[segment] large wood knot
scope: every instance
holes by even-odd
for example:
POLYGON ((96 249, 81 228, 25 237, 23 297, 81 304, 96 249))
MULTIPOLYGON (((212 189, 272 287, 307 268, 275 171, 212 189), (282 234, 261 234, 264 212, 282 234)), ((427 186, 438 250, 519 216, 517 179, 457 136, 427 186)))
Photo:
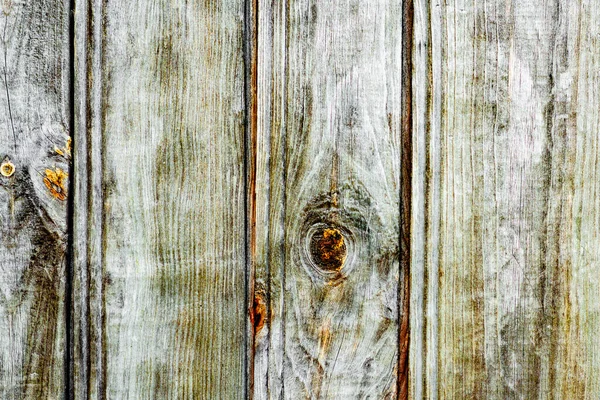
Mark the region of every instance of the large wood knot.
POLYGON ((335 286, 343 282, 349 275, 357 263, 355 261, 363 257, 366 250, 365 245, 368 239, 368 224, 364 216, 368 208, 346 194, 346 202, 338 205, 334 199, 340 194, 336 193, 328 193, 315 198, 308 203, 304 210, 304 217, 299 230, 294 240, 296 248, 299 252, 300 263, 315 282, 324 283, 331 286, 335 286))
POLYGON ((347 247, 345 243, 344 236, 340 230, 335 227, 329 227, 322 229, 320 229, 314 233, 311 239, 310 250, 312 256, 315 262, 322 268, 326 270, 339 270, 343 265, 346 259, 347 253, 347 247))

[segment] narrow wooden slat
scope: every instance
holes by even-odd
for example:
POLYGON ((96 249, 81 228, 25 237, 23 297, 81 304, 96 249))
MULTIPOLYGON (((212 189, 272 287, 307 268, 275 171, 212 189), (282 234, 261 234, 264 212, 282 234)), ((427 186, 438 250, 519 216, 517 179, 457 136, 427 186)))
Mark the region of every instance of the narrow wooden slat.
POLYGON ((546 274, 543 306, 547 315, 545 320, 551 329, 546 328, 543 337, 548 338, 547 353, 542 362, 542 384, 549 398, 595 399, 600 397, 600 344, 596 338, 600 329, 600 245, 600 199, 598 195, 598 183, 600 179, 600 77, 597 72, 600 61, 600 47, 597 40, 600 35, 600 2, 587 0, 555 4, 555 26, 551 72, 552 92, 552 105, 547 106, 546 116, 551 125, 547 135, 548 145, 547 156, 551 171, 545 183, 548 187, 548 201, 544 259, 546 274))
POLYGON ((567 399, 595 399, 600 395, 597 332, 599 328, 599 254, 598 145, 599 80, 597 70, 600 53, 597 1, 468 1, 447 2, 415 0, 414 153, 411 314, 410 398, 567 399))
POLYGON ((76 176, 74 308, 75 331, 74 390, 76 398, 151 399, 190 399, 243 398, 246 323, 245 276, 244 74, 243 53, 244 10, 242 1, 117 1, 77 1, 75 34, 76 56, 76 176))
POLYGON ((260 0, 258 4, 256 206, 254 306, 254 398, 396 398, 398 385, 399 298, 404 298, 404 285, 399 288, 401 115, 402 65, 402 1, 288 1, 274 2, 260 0))
POLYGON ((72 280, 72 346, 71 353, 72 361, 70 390, 74 399, 96 399, 105 397, 105 337, 104 324, 105 306, 103 300, 103 224, 103 168, 102 145, 103 139, 102 102, 102 39, 103 33, 102 8, 94 2, 75 2, 74 30, 75 34, 74 74, 74 127, 74 159, 73 172, 74 178, 72 280))
POLYGON ((4 1, 0 6, 0 399, 58 399, 64 394, 64 355, 66 342, 65 297, 67 234, 67 202, 70 167, 70 150, 68 1, 4 1))

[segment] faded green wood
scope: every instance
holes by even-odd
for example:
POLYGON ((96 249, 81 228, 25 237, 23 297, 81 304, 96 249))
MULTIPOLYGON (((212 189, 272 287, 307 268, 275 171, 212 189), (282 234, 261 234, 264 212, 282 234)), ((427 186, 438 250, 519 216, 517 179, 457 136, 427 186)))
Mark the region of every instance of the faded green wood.
POLYGON ((399 331, 399 280, 403 280, 399 266, 400 218, 399 214, 401 138, 402 1, 398 0, 372 1, 292 1, 273 2, 260 0, 258 4, 258 47, 256 51, 256 137, 254 222, 256 228, 252 239, 255 274, 253 392, 255 399, 305 399, 396 398, 399 331))
POLYGON ((244 132, 243 1, 233 0, 221 2, 197 1, 76 1, 76 104, 77 150, 75 160, 76 185, 74 313, 75 325, 75 392, 77 398, 150 399, 231 399, 244 397, 245 279, 244 132))
POLYGON ((459 1, 454 3, 415 1, 414 149, 410 377, 410 398, 447 399, 479 398, 500 399, 597 399, 600 395, 599 355, 600 261, 600 203, 598 199, 599 89, 598 64, 600 57, 598 13, 600 9, 598 1, 459 1))
POLYGON ((67 246, 67 200, 70 159, 69 140, 69 104, 68 1, 3 1, 0 8, 0 399, 59 399, 64 392, 65 310, 65 254, 67 246))

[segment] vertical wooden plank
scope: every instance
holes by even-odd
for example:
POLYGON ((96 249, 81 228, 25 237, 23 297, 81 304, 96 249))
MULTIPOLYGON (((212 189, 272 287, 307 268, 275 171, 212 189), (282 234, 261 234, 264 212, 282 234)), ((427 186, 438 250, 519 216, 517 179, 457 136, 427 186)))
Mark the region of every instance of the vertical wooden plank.
POLYGON ((599 147, 600 143, 600 78, 597 73, 600 62, 600 47, 598 43, 600 28, 597 22, 600 17, 600 3, 594 0, 559 3, 552 75, 554 88, 554 105, 551 111, 552 122, 551 149, 552 171, 550 179, 548 217, 548 242, 546 260, 556 296, 552 297, 546 294, 548 307, 551 311, 553 326, 547 366, 548 385, 553 398, 570 398, 593 399, 600 397, 600 346, 596 337, 600 327, 600 284, 597 278, 600 271, 600 206, 598 194, 600 171, 599 147))
POLYGON ((161 399, 190 399, 243 398, 244 394, 245 283, 244 86, 243 46, 244 12, 243 1, 81 1, 76 2, 76 89, 77 155, 75 162, 77 207, 75 217, 75 304, 76 331, 75 392, 78 398, 161 399))
POLYGON ((491 1, 459 1, 451 3, 417 0, 415 8, 414 182, 413 201, 410 394, 412 398, 579 399, 599 397, 597 332, 598 327, 598 223, 600 215, 596 189, 598 178, 598 85, 597 68, 598 3, 594 1, 539 1, 517 2, 491 1))
POLYGON ((287 1, 275 2, 259 0, 258 5, 257 138, 256 183, 255 302, 254 398, 396 398, 398 377, 399 301, 405 294, 399 288, 401 115, 402 63, 402 2, 391 0, 353 1, 287 1))
POLYGON ((0 366, 0 399, 58 399, 64 394, 65 308, 65 292, 67 233, 67 202, 70 167, 70 150, 68 1, 4 1, 0 6, 0 366))

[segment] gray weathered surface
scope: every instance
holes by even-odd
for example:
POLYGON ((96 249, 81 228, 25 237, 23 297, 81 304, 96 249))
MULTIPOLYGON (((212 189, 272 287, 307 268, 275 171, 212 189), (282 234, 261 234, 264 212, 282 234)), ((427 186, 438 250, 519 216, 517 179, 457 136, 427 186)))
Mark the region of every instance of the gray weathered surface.
POLYGON ((69 148, 69 105, 68 2, 51 1, 4 1, 0 6, 0 163, 2 168, 0 178, 0 399, 56 399, 62 397, 65 341, 65 254, 67 246, 67 197, 70 159, 69 148))
POLYGON ((411 335, 411 398, 445 399, 472 398, 514 399, 594 399, 600 396, 598 331, 600 327, 599 255, 600 213, 598 197, 599 83, 597 67, 600 55, 598 14, 600 9, 598 1, 445 2, 416 0, 415 5, 414 152, 411 335))
POLYGON ((221 2, 183 1, 76 1, 76 117, 78 153, 75 160, 76 184, 74 315, 75 319, 75 391, 77 398, 151 399, 231 399, 244 397, 245 275, 244 136, 243 1, 231 0, 221 2))
POLYGON ((255 265, 255 312, 254 397, 258 399, 298 398, 394 398, 397 389, 398 329, 399 231, 402 1, 293 1, 273 2, 260 0, 258 4, 257 97, 255 236, 252 241, 255 265), (328 253, 335 262, 337 246, 347 246, 345 263, 325 262, 328 253), (345 240, 317 246, 328 228, 329 242, 337 230, 345 240))
POLYGON ((410 77, 402 71, 408 6, 400 0, 165 1, 75 0, 75 77, 70 77, 68 3, 52 0, 1 3, 0 10, 0 399, 59 399, 67 392, 76 399, 404 398, 406 372, 400 352, 405 343, 408 258, 401 253, 410 245, 410 399, 600 399, 600 202, 599 198, 600 6, 598 0, 460 1, 415 0, 412 93, 402 87, 410 77), (73 242, 70 350, 66 330, 68 228, 73 242), (412 104, 412 170, 407 143, 412 104), (74 199, 73 227, 68 226, 67 200, 74 199), (412 171, 412 197, 406 201, 407 181, 412 171), (75 121, 69 113, 71 94, 74 98, 75 121), (75 125, 72 156, 69 126, 75 125), (65 369, 67 350, 73 362, 65 369))

